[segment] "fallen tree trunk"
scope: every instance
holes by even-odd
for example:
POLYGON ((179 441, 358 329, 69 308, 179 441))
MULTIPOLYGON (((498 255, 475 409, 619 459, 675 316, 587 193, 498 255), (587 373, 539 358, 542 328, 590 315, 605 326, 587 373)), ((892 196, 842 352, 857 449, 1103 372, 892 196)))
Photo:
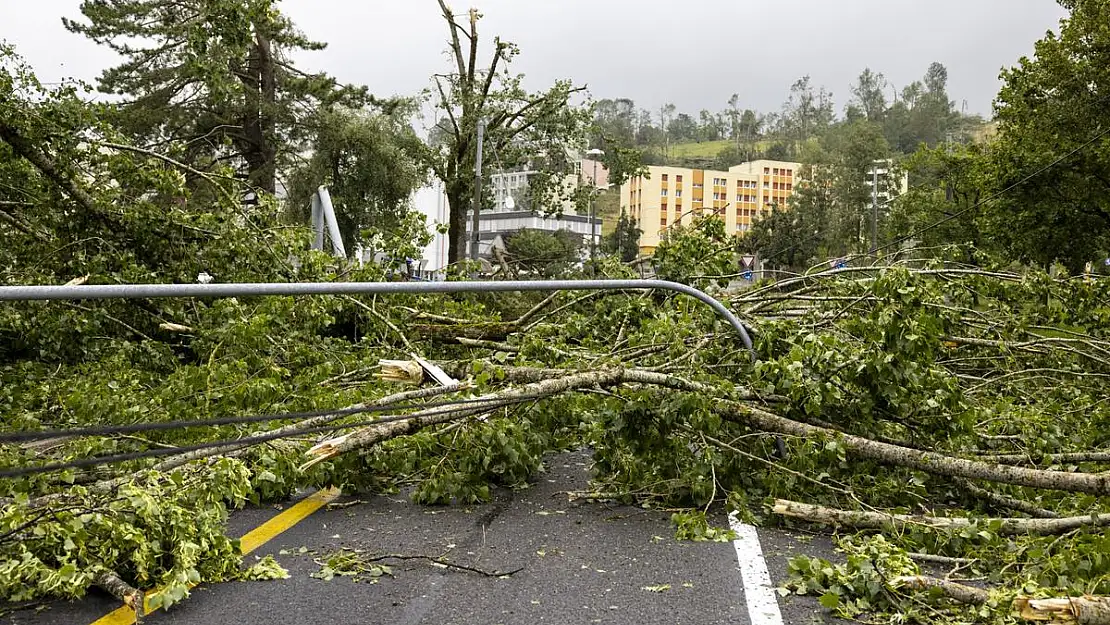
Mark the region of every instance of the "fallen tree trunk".
POLYGON ((1110 625, 1110 597, 1085 596, 1081 597, 1038 599, 1019 597, 1014 601, 1014 609, 1020 617, 1027 620, 1064 624, 1087 625, 1110 625))
POLYGON ((803 437, 822 436, 837 438, 851 451, 860 456, 884 463, 951 477, 961 477, 1028 487, 1103 495, 1110 494, 1110 474, 1072 473, 1042 470, 996 464, 954 457, 935 452, 918 450, 880 442, 854 435, 842 433, 788 419, 750 405, 733 402, 719 402, 713 409, 727 419, 766 431, 803 437))
POLYGON ((110 571, 103 571, 96 575, 93 581, 96 586, 106 591, 134 610, 135 614, 135 623, 141 623, 145 612, 145 594, 129 585, 114 573, 110 571))
POLYGON ((946 596, 961 603, 973 605, 980 605, 986 603, 989 599, 989 593, 985 590, 939 578, 919 576, 904 576, 895 578, 891 584, 896 588, 906 588, 918 591, 927 591, 933 589, 938 589, 946 596))
MULTIPOLYGON (((130 474, 97 482, 87 487, 89 492, 95 494, 106 494, 133 479, 140 473, 151 471, 167 472, 194 461, 218 456, 229 457, 238 457, 247 453, 252 445, 231 443, 225 446, 206 448, 171 456, 148 469, 141 470, 136 474, 130 474)), ((343 410, 381 406, 436 396, 464 389, 466 384, 453 387, 439 386, 413 390, 389 395, 371 401, 353 405, 343 409, 334 414, 311 418, 270 430, 268 434, 287 433, 294 436, 300 430, 322 426, 343 416, 343 410)), ((64 492, 40 496, 27 502, 28 507, 35 508, 62 500, 68 495, 64 492)))
POLYGON ((574 374, 530 384, 477 398, 474 401, 487 400, 489 403, 453 410, 432 410, 413 413, 409 419, 368 426, 341 437, 326 441, 310 449, 307 453, 311 459, 301 467, 306 468, 353 450, 368 447, 389 439, 414 433, 428 426, 445 423, 487 412, 492 407, 502 407, 506 400, 535 398, 540 399, 578 388, 586 388, 611 385, 620 381, 625 372, 620 369, 603 369, 598 371, 574 374))
POLYGON ((962 489, 968 493, 993 505, 1007 509, 1025 513, 1037 518, 1057 518, 1059 515, 1052 511, 1037 506, 1033 503, 984 489, 967 480, 960 478, 954 478, 954 482, 962 489))
POLYGON ((420 337, 443 343, 456 343, 458 337, 476 340, 493 341, 497 342, 505 340, 508 336, 517 330, 517 326, 513 323, 497 322, 490 322, 467 325, 414 324, 407 326, 420 337))
POLYGON ((1038 455, 1030 454, 997 454, 982 457, 985 459, 998 464, 1016 465, 1021 464, 1039 465, 1052 464, 1066 464, 1090 462, 1095 463, 1110 463, 1110 451, 1097 450, 1095 451, 1071 452, 1038 455))
POLYGON ((1048 519, 943 517, 840 510, 817 505, 777 499, 771 512, 783 516, 801 519, 809 522, 860 529, 874 529, 890 531, 899 531, 915 525, 945 530, 998 524, 1000 535, 1058 535, 1077 529, 1110 526, 1110 514, 1094 515, 1048 519))

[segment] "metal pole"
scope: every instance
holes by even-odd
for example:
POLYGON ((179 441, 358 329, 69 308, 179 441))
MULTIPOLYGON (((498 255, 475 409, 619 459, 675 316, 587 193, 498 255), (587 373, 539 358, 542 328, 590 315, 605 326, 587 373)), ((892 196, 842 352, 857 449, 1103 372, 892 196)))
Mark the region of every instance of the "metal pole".
POLYGON ((480 234, 479 230, 480 218, 480 208, 482 196, 482 184, 483 178, 482 173, 483 145, 486 123, 485 119, 479 119, 477 126, 477 141, 473 208, 472 223, 472 236, 470 254, 471 260, 477 261, 479 257, 479 250, 480 234))
POLYGON ((325 186, 320 186, 317 192, 325 223, 326 223, 332 243, 334 255, 341 258, 346 258, 346 253, 333 206, 331 201, 330 194, 325 186))
POLYGON ((591 244, 590 256, 592 261, 596 261, 596 252, 597 242, 596 223, 595 219, 596 211, 598 187, 597 182, 597 157, 595 156, 593 164, 592 193, 592 198, 590 212, 591 244))
POLYGON ((871 235, 871 253, 875 254, 878 248, 877 239, 878 202, 877 200, 878 180, 878 166, 873 163, 872 212, 871 235))
POLYGON ((311 199, 312 215, 312 225, 314 233, 314 243, 312 249, 319 250, 323 250, 324 242, 324 220, 322 206, 318 192, 313 194, 311 199))
POLYGON ((754 360, 755 354, 751 339, 741 321, 718 300, 698 289, 679 283, 661 280, 537 280, 530 281, 388 282, 330 282, 274 283, 176 284, 96 285, 68 286, 0 286, 0 301, 43 300, 85 300, 119 298, 142 299, 165 298, 276 296, 349 294, 445 293, 480 292, 595 290, 633 290, 656 289, 668 290, 687 295, 707 304, 736 330, 754 360))

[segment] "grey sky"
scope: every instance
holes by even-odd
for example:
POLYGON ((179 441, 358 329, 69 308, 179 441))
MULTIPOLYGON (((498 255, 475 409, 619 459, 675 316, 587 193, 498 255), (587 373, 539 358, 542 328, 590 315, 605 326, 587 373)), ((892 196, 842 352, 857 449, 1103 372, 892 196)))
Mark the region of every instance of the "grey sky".
MULTIPOLYGON (((692 114, 703 108, 722 110, 731 93, 740 93, 742 106, 766 112, 778 110, 795 78, 807 74, 833 92, 839 112, 847 101, 849 85, 865 66, 881 72, 899 89, 922 75, 930 62, 939 60, 949 68, 949 93, 959 107, 965 99, 969 112, 989 114, 1000 68, 1017 62, 1049 28, 1055 30, 1064 11, 1051 0, 451 0, 457 12, 477 5, 485 15, 481 27, 486 43, 495 34, 520 45, 522 53, 513 65, 535 89, 561 77, 587 84, 595 98, 628 97, 653 111, 667 101, 692 114)), ((327 70, 345 82, 366 84, 377 94, 411 94, 427 86, 430 74, 450 69, 445 54, 447 33, 434 0, 284 0, 282 7, 310 37, 330 43, 328 50, 299 59, 304 67, 327 70)), ((90 80, 113 61, 112 54, 63 29, 60 16, 78 16, 78 0, 0 0, 0 38, 13 42, 45 82, 71 76, 90 80)))

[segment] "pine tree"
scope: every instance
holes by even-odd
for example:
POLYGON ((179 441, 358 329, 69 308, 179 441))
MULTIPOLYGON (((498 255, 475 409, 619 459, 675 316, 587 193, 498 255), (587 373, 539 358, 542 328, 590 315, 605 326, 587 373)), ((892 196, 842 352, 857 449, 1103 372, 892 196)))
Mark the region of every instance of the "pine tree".
POLYGON ((296 69, 289 60, 294 51, 322 50, 325 44, 309 40, 276 8, 277 0, 85 0, 79 9, 87 22, 62 19, 66 27, 122 55, 124 62, 102 73, 97 85, 102 92, 123 96, 123 101, 111 106, 112 121, 136 142, 163 151, 201 169, 223 162, 231 164, 258 190, 274 193, 278 174, 313 131, 311 122, 313 111, 336 102, 358 107, 372 100, 363 89, 344 87, 323 73, 312 74, 296 69))

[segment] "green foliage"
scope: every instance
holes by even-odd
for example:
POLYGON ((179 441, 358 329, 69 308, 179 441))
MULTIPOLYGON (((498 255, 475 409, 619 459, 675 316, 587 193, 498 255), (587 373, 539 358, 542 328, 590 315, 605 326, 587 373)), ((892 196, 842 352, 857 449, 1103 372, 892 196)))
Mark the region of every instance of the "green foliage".
POLYGON ((890 544, 882 535, 860 540, 842 540, 839 547, 845 556, 845 562, 836 564, 823 559, 803 555, 792 558, 788 566, 789 578, 785 585, 786 590, 801 595, 819 595, 821 605, 843 618, 854 619, 862 615, 898 611, 906 622, 915 622, 924 616, 914 608, 904 613, 901 602, 894 600, 890 580, 900 576, 918 574, 918 569, 902 549, 890 544))
POLYGON ((1066 0, 1061 3, 1070 13, 1061 23, 1059 33, 1049 33, 1036 44, 1034 57, 1021 59, 1017 65, 1001 73, 1004 84, 996 102, 997 137, 988 156, 991 174, 986 192, 1008 189, 1000 199, 985 207, 984 230, 1013 258, 1046 266, 1058 259, 1076 274, 1087 261, 1105 258, 1110 247, 1110 142, 1095 121, 1107 111, 1107 96, 1093 85, 1104 84, 1110 64, 1110 33, 1106 30, 1107 5, 1099 0, 1066 0), (1066 158, 1061 164, 1027 182, 1026 178, 1059 158, 1066 158))
POLYGON ((54 508, 47 517, 33 518, 34 512, 16 502, 0 508, 0 532, 5 538, 0 546, 5 552, 0 571, 0 596, 16 601, 58 596, 75 598, 83 596, 99 571, 113 571, 142 588, 160 588, 149 600, 151 607, 167 608, 188 595, 189 588, 203 580, 216 581, 237 577, 239 558, 237 542, 224 536, 228 505, 240 506, 249 493, 248 473, 242 463, 224 458, 207 466, 166 474, 152 473, 121 486, 116 494, 105 502, 77 487, 69 489, 64 504, 54 508))
POLYGON ((635 260, 639 253, 638 245, 642 232, 634 218, 622 212, 618 220, 614 231, 602 238, 601 247, 603 252, 617 256, 621 261, 626 263, 635 260))
POLYGON ((229 158, 251 185, 273 194, 278 173, 289 165, 315 130, 311 111, 337 103, 359 106, 371 100, 364 89, 341 86, 325 73, 307 73, 294 67, 290 58, 299 52, 322 50, 326 45, 308 39, 278 10, 274 0, 121 0, 112 2, 84 1, 79 9, 86 21, 63 19, 66 28, 122 55, 123 63, 102 73, 98 86, 102 92, 126 96, 126 103, 106 107, 107 117, 132 141, 143 143, 157 141, 171 144, 171 155, 204 171, 229 158))
POLYGON ((241 573, 239 578, 243 581, 266 581, 282 579, 288 579, 290 576, 286 569, 276 562, 273 555, 266 555, 241 573))
POLYGON ((990 179, 990 169, 983 147, 978 144, 948 148, 922 149, 903 164, 915 182, 908 192, 894 203, 886 226, 888 239, 911 237, 921 246, 932 250, 943 245, 963 245, 970 252, 958 260, 976 263, 980 260, 970 251, 974 249, 1001 251, 995 238, 983 231, 989 220, 984 217, 990 209, 975 207, 983 198, 990 179))
POLYGON ((523 229, 504 238, 505 249, 509 262, 526 272, 537 276, 549 278, 566 274, 570 270, 581 262, 583 243, 582 236, 568 230, 558 230, 554 232, 532 229, 523 229))
POLYGON ((677 225, 670 227, 654 253, 653 262, 657 276, 661 279, 685 283, 696 286, 714 284, 723 287, 729 283, 729 277, 699 279, 699 276, 733 276, 739 273, 739 263, 736 251, 737 240, 727 234, 724 220, 718 215, 699 216, 689 225, 677 225))
POLYGON ((705 512, 701 511, 693 511, 691 512, 679 512, 672 514, 671 520, 676 526, 675 539, 680 540, 690 540, 696 542, 710 541, 715 542, 730 542, 736 539, 736 534, 733 530, 713 527, 708 524, 705 512))
POLYGON ((424 172, 416 160, 421 148, 410 122, 398 107, 389 114, 377 114, 369 111, 334 107, 316 112, 314 123, 318 129, 311 143, 312 156, 292 174, 288 200, 290 212, 303 223, 309 222, 311 198, 319 186, 327 185, 344 241, 345 249, 353 253, 359 243, 375 252, 397 248, 382 239, 397 236, 410 241, 423 237, 408 253, 397 259, 418 258, 420 249, 431 240, 422 219, 414 219, 410 201, 412 192, 424 182, 424 172))

